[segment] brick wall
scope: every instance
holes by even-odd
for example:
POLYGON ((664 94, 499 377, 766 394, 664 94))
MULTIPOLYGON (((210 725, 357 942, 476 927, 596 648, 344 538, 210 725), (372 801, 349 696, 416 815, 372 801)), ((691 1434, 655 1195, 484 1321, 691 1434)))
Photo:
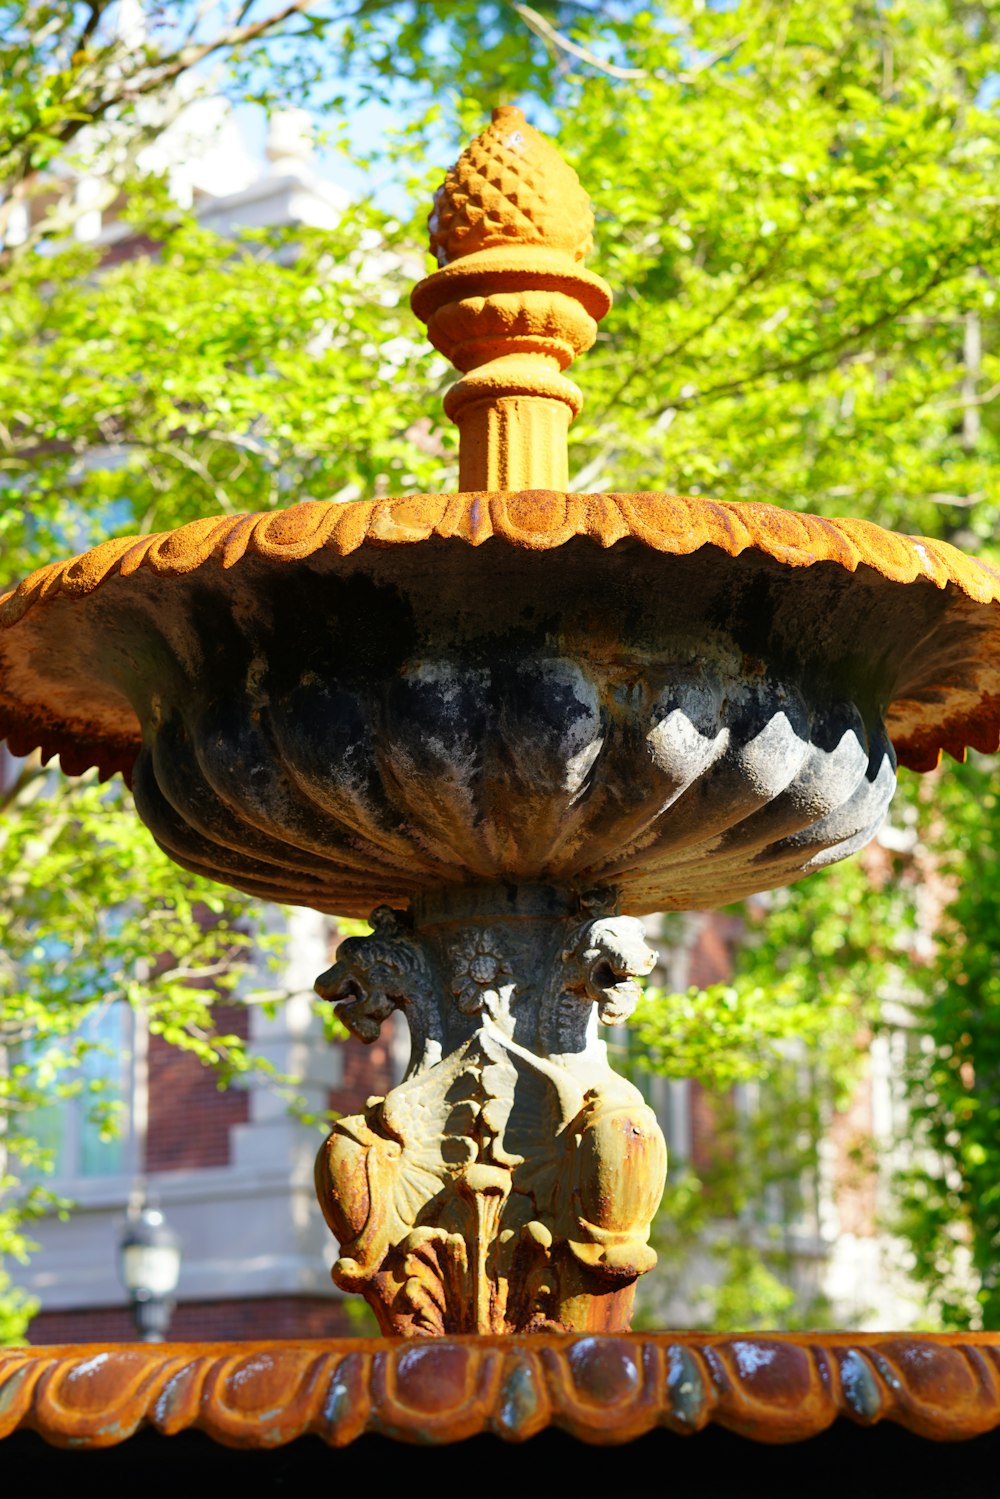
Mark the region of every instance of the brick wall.
POLYGON ((341 1044, 343 1060, 343 1078, 339 1086, 331 1091, 329 1107, 342 1115, 351 1115, 363 1112, 367 1097, 374 1095, 383 1096, 394 1086, 397 1079, 393 1064, 392 1049, 393 1025, 406 1023, 393 1016, 382 1027, 379 1037, 372 1044, 366 1044, 352 1036, 341 1044))
MULTIPOLYGON (((359 1298, 353 1315, 346 1310, 342 1301, 330 1298, 285 1296, 252 1300, 183 1303, 176 1308, 169 1331, 171 1341, 229 1341, 283 1338, 308 1340, 377 1333, 373 1317, 370 1326, 361 1321, 370 1315, 359 1298)), ((130 1310, 120 1307, 41 1312, 30 1324, 28 1335, 31 1344, 131 1342, 137 1340, 130 1310)))
POLYGON ((743 924, 739 918, 725 912, 714 911, 703 914, 688 954, 688 983, 703 988, 728 980, 733 972, 733 954, 743 932, 743 924))
MULTIPOLYGON (((150 1037, 149 1062, 149 1124, 145 1165, 149 1173, 223 1166, 230 1162, 230 1129, 249 1119, 249 1093, 236 1087, 220 1093, 213 1073, 190 1054, 168 1044, 159 1036, 150 1037)), ((220 1032, 247 1037, 250 1014, 243 1006, 220 1006, 213 1011, 220 1032)))
MULTIPOLYGON (((742 932, 742 921, 724 912, 707 912, 698 921, 688 955, 688 983, 703 988, 728 980, 732 976, 734 948, 742 932)), ((703 1089, 697 1080, 692 1079, 689 1088, 691 1162, 696 1171, 704 1174, 719 1155, 719 1112, 725 1105, 703 1089)))

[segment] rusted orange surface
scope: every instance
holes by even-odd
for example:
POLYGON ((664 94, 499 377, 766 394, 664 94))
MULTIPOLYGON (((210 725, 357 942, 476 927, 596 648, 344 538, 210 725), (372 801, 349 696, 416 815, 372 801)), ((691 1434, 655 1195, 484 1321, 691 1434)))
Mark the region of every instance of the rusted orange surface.
POLYGON ((444 395, 444 411, 459 428, 459 485, 462 490, 513 491, 534 488, 565 489, 569 481, 566 439, 568 425, 582 407, 582 392, 560 373, 595 341, 598 322, 612 305, 610 287, 580 264, 592 248, 593 211, 578 177, 548 141, 530 126, 519 109, 507 106, 494 110, 491 124, 466 149, 437 192, 429 222, 431 251, 441 268, 414 288, 411 304, 432 342, 465 376, 444 395))
POLYGON ((76 557, 40 568, 0 601, 0 628, 9 628, 55 592, 86 596, 111 577, 146 569, 161 577, 184 576, 216 557, 228 570, 250 553, 278 563, 304 559, 325 548, 343 557, 363 546, 406 546, 437 538, 456 538, 476 547, 493 538, 514 547, 540 551, 556 549, 575 536, 586 536, 604 548, 630 537, 657 551, 686 556, 708 545, 735 557, 750 548, 795 569, 830 561, 851 572, 865 564, 892 582, 909 583, 925 578, 941 589, 951 583, 976 602, 990 604, 1000 601, 1000 571, 942 541, 899 534, 860 520, 822 518, 762 504, 714 501, 661 494, 571 494, 527 490, 522 493, 419 495, 344 504, 310 500, 277 512, 205 518, 166 533, 114 539, 76 557))
POLYGON ((401 1340, 344 1340, 330 1343, 186 1344, 54 1347, 0 1352, 0 1436, 28 1428, 55 1445, 78 1448, 112 1447, 147 1425, 168 1436, 192 1427, 231 1447, 271 1449, 311 1433, 338 1447, 366 1433, 380 1433, 404 1442, 450 1444, 486 1431, 519 1442, 553 1425, 590 1444, 625 1443, 656 1427, 691 1435, 714 1423, 758 1442, 785 1443, 816 1435, 840 1417, 868 1427, 886 1419, 932 1441, 961 1441, 1000 1426, 1000 1335, 911 1336, 889 1334, 735 1335, 655 1335, 456 1338, 417 1343, 401 1340))
POLYGON ((518 245, 543 245, 576 261, 584 260, 592 248, 593 211, 576 174, 549 141, 527 122, 521 110, 513 105, 494 108, 490 125, 466 148, 437 191, 429 222, 431 251, 440 266, 481 251, 518 245))
MULTIPOLYGON (((415 565, 423 565, 423 544, 446 540, 474 547, 497 545, 533 553, 556 550, 577 536, 606 549, 630 540, 659 553, 685 557, 711 547, 728 556, 759 553, 796 572, 826 563, 851 573, 868 568, 892 585, 928 584, 962 601, 953 661, 915 696, 902 693, 889 705, 886 720, 900 763, 918 771, 932 769, 943 750, 961 758, 967 746, 991 753, 1000 740, 1000 638, 1000 573, 936 539, 907 537, 855 519, 830 520, 757 504, 723 502, 658 494, 571 494, 536 490, 517 493, 426 495, 345 504, 309 501, 279 512, 202 519, 165 534, 111 540, 80 556, 41 568, 0 600, 0 731, 17 754, 41 747, 45 756, 60 754, 64 769, 74 774, 96 764, 105 775, 129 771, 140 744, 139 723, 129 708, 95 719, 91 684, 73 668, 72 639, 65 639, 65 662, 53 687, 51 646, 38 626, 52 600, 90 611, 96 591, 133 574, 148 576, 151 590, 163 580, 179 580, 210 563, 229 571, 248 558, 286 567, 321 553, 344 558, 364 548, 411 548, 415 565), (44 682, 36 665, 44 655, 49 676, 44 682)), ((803 621, 803 631, 821 628, 822 618, 803 621)))

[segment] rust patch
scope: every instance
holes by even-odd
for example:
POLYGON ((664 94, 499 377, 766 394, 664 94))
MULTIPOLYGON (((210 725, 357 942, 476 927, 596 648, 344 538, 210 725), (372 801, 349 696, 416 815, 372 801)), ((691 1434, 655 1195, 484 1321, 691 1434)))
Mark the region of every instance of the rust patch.
POLYGON ((964 555, 948 543, 893 533, 862 522, 800 515, 762 504, 713 501, 652 493, 591 495, 562 494, 543 490, 517 493, 411 496, 351 503, 307 501, 283 511, 193 521, 173 532, 108 541, 82 555, 41 568, 0 599, 0 629, 9 629, 56 592, 85 596, 119 573, 128 576, 144 568, 159 577, 178 577, 196 570, 215 556, 230 568, 248 554, 276 563, 298 561, 326 548, 345 556, 365 545, 412 545, 435 537, 458 538, 476 546, 491 538, 534 550, 553 550, 574 536, 587 536, 605 546, 629 536, 654 550, 685 556, 709 545, 734 557, 748 548, 771 556, 788 567, 809 567, 826 560, 853 572, 863 563, 897 584, 927 579, 941 589, 950 583, 976 603, 992 604, 1000 600, 1000 574, 987 563, 964 555))

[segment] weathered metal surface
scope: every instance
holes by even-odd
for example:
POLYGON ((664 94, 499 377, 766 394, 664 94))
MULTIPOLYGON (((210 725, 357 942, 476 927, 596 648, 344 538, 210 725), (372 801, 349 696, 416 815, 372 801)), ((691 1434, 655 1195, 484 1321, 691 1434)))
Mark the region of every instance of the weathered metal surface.
MULTIPOLYGON (((96 764, 104 775, 130 772, 142 742, 138 714, 103 662, 103 634, 136 610, 191 616, 206 585, 226 596, 231 614, 245 608, 259 584, 261 565, 346 580, 363 560, 398 552, 397 573, 448 575, 489 590, 491 568, 512 555, 524 563, 524 576, 545 595, 582 546, 594 554, 581 582, 592 587, 595 613, 613 603, 612 590, 621 586, 621 570, 603 563, 623 550, 649 552, 643 579, 654 590, 685 588, 685 572, 667 566, 667 558, 716 557, 720 580, 746 593, 758 572, 766 584, 785 588, 801 613, 797 632, 807 645, 836 633, 862 656, 866 647, 895 648, 894 674, 885 686, 886 722, 900 763, 918 771, 933 768, 943 750, 961 758, 967 746, 992 752, 1000 741, 1000 581, 995 570, 941 542, 897 535, 860 521, 830 521, 762 506, 652 495, 533 494, 420 496, 345 505, 309 502, 275 514, 205 519, 159 536, 113 540, 77 558, 40 569, 0 602, 0 731, 19 754, 40 746, 46 756, 58 754, 70 774, 96 764), (831 618, 830 603, 843 600, 857 587, 858 623, 831 618), (553 548, 561 553, 540 571, 529 564, 553 548), (488 564, 476 568, 470 555, 482 548, 488 564)), ((300 621, 300 629, 322 634, 321 613, 300 621)))
POLYGON ((576 174, 547 139, 529 124, 519 108, 503 105, 493 111, 491 123, 465 150, 436 193, 429 221, 431 251, 440 267, 485 251, 526 246, 543 246, 573 262, 583 262, 593 248, 593 210, 576 174))
POLYGON ((608 891, 593 894, 576 912, 564 892, 507 888, 422 901, 413 920, 383 907, 373 915, 374 936, 348 939, 316 988, 353 1032, 369 1043, 393 1009, 407 1016, 413 1045, 407 1076, 386 1098, 370 1099, 365 1114, 339 1119, 319 1156, 316 1175, 319 1200, 341 1247, 332 1277, 340 1287, 365 1294, 385 1332, 416 1336, 574 1329, 614 1331, 628 1329, 636 1278, 657 1262, 648 1234, 665 1182, 666 1149, 656 1118, 635 1087, 613 1072, 596 1024, 622 1024, 639 999, 635 981, 656 962, 637 920, 617 915, 608 891))
POLYGON ((442 541, 418 547, 360 548, 343 559, 324 546, 286 566, 250 554, 228 569, 214 555, 179 578, 133 569, 82 595, 55 591, 0 637, 0 653, 38 622, 28 646, 2 679, 8 694, 31 672, 81 699, 119 735, 126 713, 143 722, 144 740, 132 770, 138 810, 165 849, 183 865, 258 895, 362 917, 380 902, 397 906, 442 887, 495 882, 616 887, 625 913, 710 906, 786 883, 851 851, 875 833, 893 789, 893 756, 881 715, 906 673, 914 639, 921 639, 924 679, 937 683, 934 638, 978 637, 965 595, 924 582, 894 588, 868 570, 785 567, 752 550, 733 559, 704 547, 688 558, 658 553, 632 541, 602 550, 577 537, 552 557, 542 553, 442 541), (824 624, 804 637, 800 620, 814 610, 824 624))
POLYGON ((627 1442, 658 1426, 688 1436, 713 1424, 761 1442, 788 1443, 818 1434, 840 1417, 866 1428, 886 1420, 935 1441, 960 1442, 1000 1427, 1000 1339, 997 1335, 909 1336, 888 1334, 710 1335, 660 1333, 654 1335, 449 1338, 421 1345, 397 1340, 343 1340, 335 1343, 195 1344, 93 1348, 79 1346, 0 1351, 0 1437, 27 1428, 57 1446, 85 1449, 115 1446, 146 1425, 168 1436, 194 1427, 230 1448, 276 1448, 310 1433, 339 1448, 370 1432, 421 1445, 458 1442, 486 1431, 516 1443, 554 1426, 596 1446, 627 1442))

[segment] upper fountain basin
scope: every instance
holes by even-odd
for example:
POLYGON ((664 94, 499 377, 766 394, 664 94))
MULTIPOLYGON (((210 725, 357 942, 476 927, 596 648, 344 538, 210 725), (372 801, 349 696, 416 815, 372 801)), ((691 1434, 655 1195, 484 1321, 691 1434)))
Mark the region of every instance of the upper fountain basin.
POLYGON ((894 788, 895 758, 925 770, 944 749, 996 748, 999 724, 997 575, 943 545, 769 509, 647 496, 526 495, 436 497, 350 506, 308 504, 278 515, 196 523, 164 538, 117 542, 32 578, 0 606, 0 727, 20 753, 39 744, 72 771, 90 764, 132 775, 139 812, 167 852, 184 866, 259 895, 355 915, 460 882, 616 886, 626 912, 714 905, 790 881, 857 848, 877 830, 894 788))

